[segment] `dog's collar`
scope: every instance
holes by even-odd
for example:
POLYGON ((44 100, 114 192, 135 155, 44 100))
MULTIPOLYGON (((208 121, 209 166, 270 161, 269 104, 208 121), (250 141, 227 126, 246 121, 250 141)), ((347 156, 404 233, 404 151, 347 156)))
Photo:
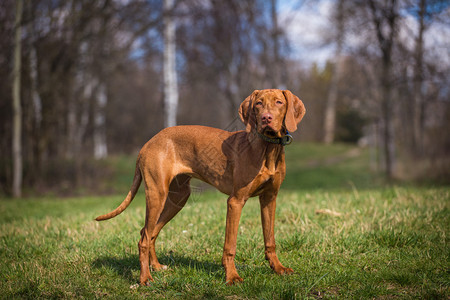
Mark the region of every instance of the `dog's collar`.
POLYGON ((272 138, 265 136, 267 135, 262 134, 259 132, 257 132, 258 136, 265 141, 268 142, 275 144, 281 144, 283 147, 292 143, 293 139, 292 135, 287 131, 286 130, 286 135, 280 138, 272 138))

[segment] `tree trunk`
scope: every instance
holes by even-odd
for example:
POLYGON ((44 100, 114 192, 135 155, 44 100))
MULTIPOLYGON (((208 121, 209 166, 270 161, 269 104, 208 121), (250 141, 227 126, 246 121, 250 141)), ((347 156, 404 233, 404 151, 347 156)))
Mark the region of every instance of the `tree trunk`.
POLYGON ((281 84, 281 68, 280 64, 279 45, 279 36, 277 6, 277 0, 271 0, 271 7, 272 29, 272 36, 273 58, 273 66, 271 77, 272 84, 272 88, 277 88, 284 89, 280 86, 281 84))
POLYGON ((176 47, 175 32, 176 28, 173 16, 174 0, 164 0, 164 98, 165 120, 165 127, 176 126, 176 120, 178 105, 178 92, 176 66, 176 47))
POLYGON ((398 14, 396 10, 397 0, 393 0, 387 1, 383 7, 378 3, 373 0, 369 0, 369 6, 373 17, 372 21, 375 28, 378 42, 381 53, 381 71, 380 75, 381 101, 381 107, 382 121, 384 125, 382 136, 383 138, 383 147, 385 163, 385 170, 387 179, 392 180, 395 168, 395 142, 393 134, 394 133, 392 120, 394 107, 392 93, 392 51, 395 40, 397 28, 397 20, 398 14))
POLYGON ((106 88, 104 83, 100 83, 96 95, 96 105, 94 121, 95 124, 94 129, 94 155, 95 159, 101 159, 106 158, 108 154, 107 147, 106 139, 105 108, 107 104, 107 93, 106 88))
POLYGON ((76 156, 80 154, 76 152, 76 136, 78 128, 77 115, 78 105, 75 93, 72 91, 67 99, 68 104, 67 105, 67 129, 66 142, 65 155, 66 159, 72 159, 76 156))
POLYGON ((324 121, 324 137, 323 142, 326 144, 332 144, 335 138, 336 120, 336 106, 338 95, 338 70, 340 62, 340 57, 337 55, 337 59, 332 69, 332 76, 329 90, 326 103, 324 121))
POLYGON ((338 5, 337 19, 337 23, 336 50, 335 56, 336 60, 332 68, 331 81, 326 103, 325 113, 324 120, 324 143, 329 144, 333 143, 335 138, 336 118, 336 106, 338 95, 338 87, 341 64, 341 57, 344 35, 344 26, 343 3, 344 0, 339 0, 338 5))
POLYGON ((418 36, 416 41, 415 58, 416 62, 415 69, 414 92, 413 117, 413 142, 414 152, 419 155, 419 156, 423 154, 423 142, 424 120, 424 112, 425 106, 422 87, 423 89, 423 36, 425 29, 425 18, 426 0, 420 0, 419 21, 419 29, 418 36))
MULTIPOLYGON (((31 135, 32 142, 29 148, 32 156, 32 169, 31 171, 33 180, 37 180, 42 170, 42 159, 43 145, 41 129, 42 119, 42 100, 39 93, 38 88, 38 63, 37 52, 34 46, 31 46, 29 53, 30 82, 31 96, 32 100, 33 122, 33 130, 31 135)), ((29 32, 32 32, 30 28, 29 32)))
POLYGON ((237 65, 233 63, 233 59, 231 59, 227 69, 226 81, 225 94, 229 102, 229 119, 234 120, 240 104, 241 99, 240 98, 240 87, 238 79, 238 69, 237 65))
POLYGON ((13 71, 13 88, 12 92, 13 106, 13 125, 12 144, 13 166, 13 184, 12 188, 13 196, 17 198, 21 197, 22 191, 23 168, 22 147, 22 112, 20 95, 21 83, 21 36, 22 32, 21 27, 23 7, 23 0, 17 0, 16 3, 15 30, 14 52, 13 71))
POLYGON ((38 130, 41 126, 42 118, 42 101, 38 91, 38 65, 36 49, 33 47, 31 47, 30 52, 30 58, 29 56, 30 63, 31 95, 32 99, 34 116, 33 115, 35 125, 38 130))
MULTIPOLYGON (((89 123, 90 109, 95 105, 91 105, 92 98, 95 97, 95 90, 99 83, 95 76, 90 75, 85 71, 80 71, 79 82, 75 85, 82 87, 81 97, 79 98, 82 100, 77 102, 78 106, 78 115, 75 120, 76 127, 74 132, 72 150, 75 155, 74 158, 76 168, 75 181, 75 186, 79 186, 83 180, 83 173, 82 166, 85 153, 83 150, 83 138, 89 123)), ((92 115, 96 116, 93 112, 92 115)))
POLYGON ((392 98, 391 71, 391 59, 384 61, 382 68, 381 93, 382 100, 381 105, 382 117, 384 125, 383 132, 383 138, 384 142, 383 147, 385 162, 385 167, 386 175, 389 180, 393 178, 393 175, 395 167, 395 144, 393 136, 392 111, 392 98))
POLYGON ((338 70, 340 62, 338 56, 332 71, 330 86, 327 98, 325 110, 324 123, 324 138, 323 142, 326 144, 332 144, 335 138, 336 120, 336 106, 338 95, 338 70))

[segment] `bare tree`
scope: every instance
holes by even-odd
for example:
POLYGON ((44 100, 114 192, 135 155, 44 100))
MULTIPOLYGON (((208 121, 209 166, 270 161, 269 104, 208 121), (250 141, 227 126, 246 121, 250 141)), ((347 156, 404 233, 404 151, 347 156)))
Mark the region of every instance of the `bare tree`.
POLYGON ((338 97, 338 87, 341 64, 342 54, 342 49, 344 41, 344 0, 338 0, 337 9, 336 20, 337 26, 336 39, 336 43, 335 60, 331 72, 331 80, 327 98, 324 120, 324 143, 329 144, 333 142, 335 137, 336 121, 336 105, 338 97))
POLYGON ((384 155, 386 171, 386 175, 388 179, 392 179, 395 166, 395 146, 393 124, 393 92, 392 94, 393 82, 392 70, 393 66, 393 48, 397 31, 397 22, 399 17, 397 4, 397 0, 379 1, 373 0, 369 0, 368 4, 371 15, 371 21, 375 29, 379 49, 381 53, 381 71, 379 74, 379 79, 381 90, 381 107, 383 126, 384 155))
MULTIPOLYGON (((427 74, 433 67, 427 65, 425 58, 426 49, 425 48, 424 38, 427 31, 431 24, 436 21, 435 19, 439 12, 445 8, 447 4, 445 0, 437 0, 433 1, 427 0, 416 0, 411 3, 411 6, 417 16, 417 35, 415 41, 415 47, 413 57, 414 62, 413 95, 412 114, 413 122, 412 126, 413 130, 412 141, 412 150, 421 157, 424 153, 425 127, 425 115, 427 104, 427 98, 425 95, 425 82, 427 78, 427 74)), ((440 62, 432 62, 436 64, 440 62)))
POLYGON ((14 57, 13 70, 13 87, 12 91, 13 107, 13 135, 12 133, 13 141, 12 145, 13 161, 13 197, 21 197, 22 191, 23 165, 22 148, 22 113, 20 92, 21 88, 21 66, 22 26, 23 0, 17 0, 16 4, 15 27, 14 57))
POLYGON ((280 45, 279 38, 279 30, 277 6, 277 0, 271 0, 271 9, 272 31, 272 36, 273 58, 274 62, 272 66, 273 70, 273 74, 271 74, 272 88, 286 88, 281 86, 281 69, 279 49, 280 45))
POLYGON ((214 102, 218 103, 219 107, 223 107, 226 112, 223 116, 228 122, 236 117, 236 112, 240 103, 252 90, 264 87, 274 87, 282 84, 282 75, 287 74, 283 68, 283 56, 287 52, 286 47, 282 47, 284 35, 282 28, 278 23, 277 6, 277 1, 259 1, 255 0, 243 1, 233 0, 227 1, 211 0, 207 6, 204 1, 189 1, 189 17, 180 23, 179 37, 180 50, 186 57, 186 67, 183 74, 191 85, 205 92, 205 102, 213 102, 211 96, 207 97, 206 93, 214 94, 214 102), (203 80, 202 87, 198 87, 203 80))
POLYGON ((176 27, 173 14, 174 4, 174 0, 164 0, 164 86, 165 120, 165 126, 168 127, 174 126, 178 123, 176 122, 178 103, 178 90, 176 66, 176 41, 175 37, 176 31, 176 27))
POLYGON ((426 29, 425 25, 426 9, 426 0, 420 0, 419 6, 418 17, 419 24, 418 33, 416 40, 415 59, 414 90, 413 119, 413 146, 417 153, 422 153, 422 146, 424 126, 424 108, 423 85, 424 68, 423 60, 424 52, 423 48, 424 40, 424 33, 426 29))

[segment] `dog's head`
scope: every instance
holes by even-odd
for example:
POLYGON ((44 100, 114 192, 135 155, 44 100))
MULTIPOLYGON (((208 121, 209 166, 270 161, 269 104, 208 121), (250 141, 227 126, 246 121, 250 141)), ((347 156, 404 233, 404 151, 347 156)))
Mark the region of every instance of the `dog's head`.
POLYGON ((244 100, 240 107, 239 112, 241 119, 246 126, 246 131, 249 132, 254 129, 258 132, 265 135, 270 138, 281 137, 285 135, 286 131, 293 132, 297 130, 297 125, 304 116, 306 111, 302 101, 288 90, 267 89, 265 90, 256 90, 244 100))

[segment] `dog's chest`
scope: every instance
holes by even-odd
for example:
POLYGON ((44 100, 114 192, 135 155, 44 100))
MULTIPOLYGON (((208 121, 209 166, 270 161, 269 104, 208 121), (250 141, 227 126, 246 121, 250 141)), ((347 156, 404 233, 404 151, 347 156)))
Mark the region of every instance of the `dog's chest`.
POLYGON ((253 181, 251 195, 253 196, 257 196, 261 194, 264 190, 268 188, 272 188, 274 184, 274 179, 276 175, 276 173, 273 169, 272 173, 269 169, 265 168, 264 168, 253 181))

